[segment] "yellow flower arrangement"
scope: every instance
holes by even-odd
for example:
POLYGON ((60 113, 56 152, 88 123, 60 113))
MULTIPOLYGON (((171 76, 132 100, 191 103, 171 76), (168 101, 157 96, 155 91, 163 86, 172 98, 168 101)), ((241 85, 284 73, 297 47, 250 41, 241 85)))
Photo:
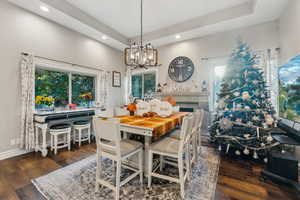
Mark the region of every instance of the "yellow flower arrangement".
POLYGON ((85 93, 80 95, 81 98, 87 101, 90 100, 92 100, 93 97, 91 93, 89 92, 90 93, 85 93))
POLYGON ((55 99, 53 97, 37 96, 36 95, 35 102, 36 104, 41 105, 46 105, 50 106, 54 104, 55 99))

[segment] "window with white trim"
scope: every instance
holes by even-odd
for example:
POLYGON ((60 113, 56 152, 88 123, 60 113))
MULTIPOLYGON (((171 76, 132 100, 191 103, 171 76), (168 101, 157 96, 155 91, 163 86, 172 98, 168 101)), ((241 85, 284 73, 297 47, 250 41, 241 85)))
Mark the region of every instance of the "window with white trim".
POLYGON ((140 99, 152 94, 156 91, 156 72, 154 71, 152 72, 146 72, 133 74, 131 77, 131 92, 132 96, 140 99))
POLYGON ((47 104, 47 102, 52 100, 55 107, 63 107, 69 104, 75 104, 81 107, 86 107, 95 101, 95 95, 96 76, 88 75, 77 73, 68 72, 45 69, 40 68, 36 68, 35 73, 35 95, 36 103, 35 107, 38 109, 41 105, 47 104))

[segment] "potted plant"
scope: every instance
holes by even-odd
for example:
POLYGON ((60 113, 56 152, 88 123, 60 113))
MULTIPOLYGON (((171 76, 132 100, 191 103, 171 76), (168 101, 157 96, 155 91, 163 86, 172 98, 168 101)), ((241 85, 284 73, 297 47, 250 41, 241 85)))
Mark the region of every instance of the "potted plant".
POLYGON ((36 96, 35 100, 36 106, 37 104, 40 109, 41 110, 45 110, 47 111, 54 110, 54 107, 53 107, 55 100, 53 97, 37 96, 36 96))
POLYGON ((89 92, 90 93, 85 93, 80 95, 81 98, 85 101, 86 101, 87 107, 90 107, 90 104, 93 98, 92 94, 89 92))

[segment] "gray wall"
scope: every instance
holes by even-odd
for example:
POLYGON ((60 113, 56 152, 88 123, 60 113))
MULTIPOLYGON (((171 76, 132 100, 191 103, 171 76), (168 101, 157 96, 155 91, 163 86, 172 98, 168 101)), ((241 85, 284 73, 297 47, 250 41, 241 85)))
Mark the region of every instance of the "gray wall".
MULTIPOLYGON (((124 75, 124 68, 122 57, 122 52, 113 49, 107 46, 61 26, 24 10, 4 1, 0 1, 0 25, 1 29, 0 34, 0 89, 1 93, 0 104, 0 153, 11 149, 15 149, 17 146, 10 146, 10 140, 14 138, 18 138, 20 133, 20 69, 19 64, 20 56, 20 52, 29 52, 47 57, 68 61, 75 63, 93 66, 103 66, 102 68, 119 71, 124 75)), ((109 103, 113 105, 118 105, 123 103, 123 88, 114 88, 110 90, 109 99, 109 103)))
POLYGON ((282 62, 286 62, 289 59, 299 54, 300 54, 300 38, 299 40, 300 32, 300 1, 298 0, 291 0, 291 2, 287 8, 284 12, 280 19, 280 38, 281 54, 282 62))
POLYGON ((227 32, 219 33, 195 39, 185 41, 173 44, 159 48, 159 61, 162 65, 159 69, 159 82, 164 83, 169 80, 168 73, 168 67, 170 63, 175 57, 180 56, 186 56, 192 59, 195 65, 195 72, 191 79, 186 82, 181 84, 190 86, 193 80, 199 84, 204 80, 209 80, 209 70, 208 66, 204 66, 201 58, 206 57, 213 57, 224 56, 229 55, 234 47, 236 40, 240 37, 245 41, 249 43, 252 48, 256 50, 265 50, 269 48, 274 48, 279 47, 279 29, 277 21, 267 23, 253 26, 235 30, 227 32))

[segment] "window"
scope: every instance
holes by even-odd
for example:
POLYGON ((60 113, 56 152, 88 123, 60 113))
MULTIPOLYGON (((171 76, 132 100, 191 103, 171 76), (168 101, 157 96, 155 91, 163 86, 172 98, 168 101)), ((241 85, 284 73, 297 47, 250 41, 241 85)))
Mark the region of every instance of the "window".
POLYGON ((72 103, 83 106, 84 105, 86 104, 86 100, 85 100, 80 96, 83 94, 89 94, 90 92, 92 99, 91 97, 91 101, 95 101, 95 84, 94 77, 87 76, 83 75, 74 74, 73 76, 72 74, 72 103))
MULTIPOLYGON (((73 74, 70 72, 64 72, 54 71, 42 69, 36 69, 35 74, 35 97, 39 96, 46 97, 54 97, 54 107, 63 107, 70 103, 76 104, 79 106, 87 106, 87 101, 81 96, 84 94, 91 94, 91 99, 88 101, 95 101, 95 77, 91 76, 84 75, 78 74, 73 74)), ((36 104, 36 108, 40 108, 38 104, 36 104)))
POLYGON ((139 98, 143 98, 148 95, 150 95, 156 91, 156 73, 154 72, 150 72, 146 73, 141 73, 132 75, 132 96, 135 97, 139 98))
POLYGON ((222 81, 225 73, 226 71, 226 65, 222 65, 218 66, 215 66, 214 71, 214 94, 213 92, 214 98, 213 96, 214 100, 214 109, 216 109, 217 105, 218 93, 220 92, 221 86, 222 81))

